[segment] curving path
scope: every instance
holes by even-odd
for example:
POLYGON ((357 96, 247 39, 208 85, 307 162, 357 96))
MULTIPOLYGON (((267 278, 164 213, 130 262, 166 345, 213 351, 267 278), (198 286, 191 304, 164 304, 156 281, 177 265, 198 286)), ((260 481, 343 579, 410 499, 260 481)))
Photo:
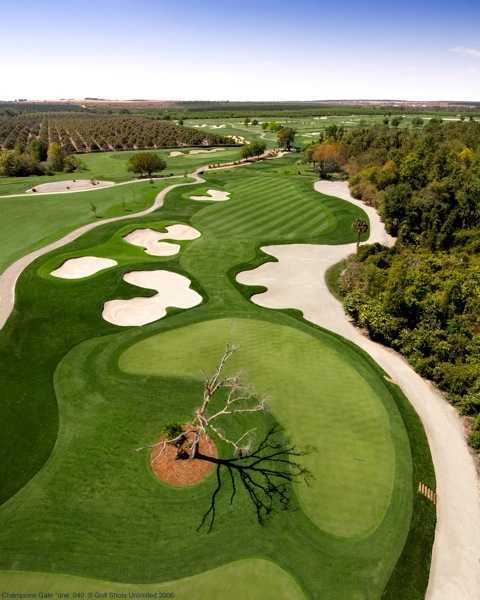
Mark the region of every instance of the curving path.
MULTIPOLYGON (((133 219, 147 215, 162 207, 166 196, 172 190, 181 186, 188 186, 206 182, 199 174, 208 170, 236 168, 253 164, 249 162, 235 165, 228 164, 210 168, 208 165, 201 166, 187 176, 195 180, 191 182, 182 182, 168 186, 158 194, 150 207, 142 211, 122 216, 103 219, 81 226, 59 239, 22 257, 10 265, 0 276, 0 330, 3 328, 13 309, 15 300, 15 288, 17 280, 23 271, 36 259, 75 240, 84 234, 96 228, 105 224, 133 219)), ((261 158, 270 160, 283 157, 288 152, 281 152, 271 157, 267 151, 261 158)), ((116 187, 139 182, 145 182, 145 179, 135 179, 130 181, 118 183, 110 187, 116 187)), ((31 192, 6 196, 0 196, 0 198, 25 197, 32 197, 31 192)), ((64 194, 79 193, 79 189, 67 191, 54 192, 54 194, 64 194)), ((183 176, 171 176, 173 177, 155 178, 160 180, 183 178, 183 176)), ((45 195, 39 192, 36 196, 45 195)), ((82 190, 86 192, 95 190, 82 190)))
MULTIPOLYGON (((365 337, 348 319, 341 303, 331 295, 325 281, 325 274, 328 268, 355 251, 355 244, 331 245, 291 244, 262 247, 263 251, 276 258, 279 262, 269 262, 253 270, 239 273, 236 278, 241 284, 266 286, 268 291, 252 296, 252 301, 261 306, 272 308, 295 308, 301 310, 305 319, 341 335, 366 351, 400 387, 419 414, 427 434, 435 468, 437 484, 437 523, 427 595, 428 600, 478 600, 480 596, 480 509, 478 480, 473 459, 466 443, 462 423, 454 408, 446 402, 441 393, 430 383, 418 375, 400 354, 365 337)), ((384 226, 375 210, 350 196, 347 182, 315 182, 315 190, 325 194, 340 197, 359 206, 368 214, 370 221, 370 243, 378 242, 391 246, 395 240, 386 233, 384 226)))

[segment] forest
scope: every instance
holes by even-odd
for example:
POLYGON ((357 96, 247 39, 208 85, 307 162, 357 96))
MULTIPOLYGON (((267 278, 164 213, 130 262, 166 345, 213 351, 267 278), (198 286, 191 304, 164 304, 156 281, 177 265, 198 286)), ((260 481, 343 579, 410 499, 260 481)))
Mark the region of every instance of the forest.
POLYGON ((393 249, 378 245, 365 245, 339 269, 338 289, 343 296, 345 309, 357 324, 366 329, 371 338, 394 348, 403 354, 421 375, 434 381, 467 419, 470 445, 480 451, 480 124, 473 119, 451 122, 435 118, 422 127, 399 129, 388 124, 347 131, 334 127, 327 130, 323 139, 305 150, 305 157, 324 177, 340 172, 348 175, 352 194, 378 209, 389 233, 398 239, 393 249))
POLYGON ((194 128, 181 127, 168 119, 140 116, 80 114, 82 113, 42 113, 0 116, 0 148, 12 149, 19 145, 24 147, 34 138, 45 144, 58 143, 67 154, 97 151, 144 149, 165 147, 227 145, 232 143, 222 136, 211 133, 201 132, 194 128))

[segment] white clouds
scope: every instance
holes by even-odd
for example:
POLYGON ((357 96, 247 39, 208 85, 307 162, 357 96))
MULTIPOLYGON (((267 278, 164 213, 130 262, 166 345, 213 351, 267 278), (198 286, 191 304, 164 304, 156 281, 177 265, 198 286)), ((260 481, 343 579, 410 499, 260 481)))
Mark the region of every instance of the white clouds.
POLYGON ((480 49, 473 48, 460 46, 459 47, 455 47, 450 49, 450 52, 452 52, 479 59, 480 59, 480 49))

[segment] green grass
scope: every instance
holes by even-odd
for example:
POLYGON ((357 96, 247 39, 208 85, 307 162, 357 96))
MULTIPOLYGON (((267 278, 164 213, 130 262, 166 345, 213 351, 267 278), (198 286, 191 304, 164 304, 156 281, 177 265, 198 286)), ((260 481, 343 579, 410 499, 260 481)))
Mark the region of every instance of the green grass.
MULTIPOLYGON (((316 447, 316 451, 305 459, 305 465, 312 471, 314 478, 310 486, 301 485, 298 491, 305 512, 322 530, 339 537, 352 537, 369 533, 380 524, 391 501, 395 466, 395 450, 390 431, 393 427, 380 399, 363 374, 355 369, 355 358, 293 328, 251 319, 231 318, 204 322, 150 337, 132 346, 121 355, 119 365, 125 372, 143 376, 184 377, 201 379, 202 369, 213 371, 223 348, 230 342, 240 348, 229 368, 231 374, 241 369, 257 391, 268 398, 269 406, 284 428, 291 433, 294 442, 299 445, 316 447), (337 375, 341 370, 343 378, 339 384, 337 375)), ((407 478, 409 458, 406 454, 407 478)))
MULTIPOLYGON (((324 131, 326 127, 333 125, 340 126, 347 130, 364 126, 370 126, 383 123, 384 115, 364 115, 358 114, 330 115, 321 117, 310 115, 291 117, 284 114, 275 116, 274 112, 270 117, 257 117, 259 124, 255 126, 244 124, 244 118, 227 117, 190 119, 184 122, 190 127, 206 125, 200 130, 227 135, 240 135, 251 141, 262 139, 270 146, 276 145, 276 133, 262 130, 261 126, 262 122, 276 121, 284 126, 293 127, 297 131, 296 143, 300 145, 307 144, 318 139, 320 133, 324 131), (217 127, 224 124, 222 128, 217 127)), ((412 121, 419 116, 424 117, 426 121, 434 116, 439 116, 435 113, 424 113, 420 115, 416 114, 405 115, 398 128, 412 127, 412 121)))
POLYGON ((329 290, 331 294, 335 296, 339 301, 343 301, 343 294, 341 289, 339 283, 340 276, 345 267, 345 261, 342 260, 328 268, 325 274, 325 279, 329 290))
POLYGON ((150 206, 158 193, 168 185, 172 185, 172 180, 157 181, 153 184, 145 182, 122 186, 118 188, 109 188, 89 193, 82 192, 78 193, 6 199, 0 199, 0 208, 2 216, 0 220, 0 273, 10 264, 18 258, 59 238, 81 225, 95 221, 99 218, 106 218, 138 212, 150 206), (97 207, 96 217, 92 211, 91 204, 97 207))
MULTIPOLYGON (((0 336, 0 383, 4 392, 0 413, 0 561, 2 571, 50 574, 50 583, 59 574, 135 584, 165 583, 195 576, 204 577, 204 596, 213 595, 227 578, 238 597, 261 597, 275 573, 266 574, 263 587, 234 569, 236 576, 207 577, 229 562, 254 558, 272 561, 296 582, 306 597, 328 599, 379 599, 386 586, 398 592, 401 580, 395 573, 409 570, 413 586, 405 600, 423 599, 432 537, 426 527, 420 540, 409 535, 412 510, 418 506, 413 491, 432 464, 418 419, 396 387, 384 379, 382 371, 358 348, 302 320, 296 311, 269 311, 247 301, 253 290, 234 283, 234 272, 269 259, 257 250, 263 243, 290 242, 343 243, 352 241, 351 220, 363 212, 352 205, 310 192, 311 177, 294 175, 293 158, 207 175, 207 186, 232 192, 230 201, 206 204, 188 200, 193 188, 173 190, 161 211, 127 225, 132 227, 184 222, 200 229, 203 237, 184 244, 180 255, 158 260, 120 241, 127 224, 106 224, 30 266, 19 280, 15 310, 0 336), (241 340, 249 376, 272 396, 272 412, 265 418, 251 417, 260 434, 278 420, 289 434, 303 443, 302 428, 311 440, 317 435, 315 494, 303 488, 292 489, 294 510, 275 514, 263 528, 256 523, 248 499, 241 493, 233 508, 228 507, 229 490, 223 489, 217 523, 211 535, 194 533, 212 491, 212 478, 193 488, 173 489, 158 482, 150 472, 146 455, 132 449, 157 439, 165 421, 189 418, 202 390, 194 369, 209 366, 233 331, 241 340), (170 310, 166 318, 141 328, 118 328, 101 319, 103 301, 152 294, 123 282, 122 275, 134 265, 136 269, 167 268, 188 275, 205 302, 189 311, 170 310), (49 269, 67 257, 102 252, 119 252, 120 266, 86 279, 65 282, 48 277, 49 269), (136 370, 151 368, 152 372, 126 373, 117 364, 150 343, 162 355, 159 364, 135 361, 136 370), (291 364, 314 379, 298 381, 291 364), (202 354, 192 352, 192 343, 201 344, 202 354), (371 484, 361 487, 359 473, 371 484)), ((61 586, 62 577, 51 585, 61 586)))
MULTIPOLYGON (((116 152, 103 152, 83 154, 79 155, 79 159, 83 164, 83 168, 75 173, 60 173, 50 176, 6 177, 0 177, 0 195, 19 194, 37 185, 54 181, 77 179, 94 179, 118 182, 129 181, 136 176, 127 170, 129 158, 138 151, 118 151, 116 152)), ((170 150, 154 150, 166 161, 167 166, 162 175, 182 175, 210 162, 227 162, 231 160, 237 160, 240 156, 239 147, 222 149, 217 152, 178 157, 169 157, 170 150)), ((182 148, 179 150, 187 152, 193 148, 182 148)))
POLYGON ((198 575, 159 584, 132 585, 84 578, 61 574, 21 572, 9 571, 0 572, 0 589, 14 591, 18 593, 59 592, 72 594, 79 593, 112 593, 127 594, 132 592, 151 593, 171 593, 180 598, 220 598, 225 597, 246 600, 301 600, 304 596, 301 590, 292 577, 272 562, 259 559, 243 559, 198 575))

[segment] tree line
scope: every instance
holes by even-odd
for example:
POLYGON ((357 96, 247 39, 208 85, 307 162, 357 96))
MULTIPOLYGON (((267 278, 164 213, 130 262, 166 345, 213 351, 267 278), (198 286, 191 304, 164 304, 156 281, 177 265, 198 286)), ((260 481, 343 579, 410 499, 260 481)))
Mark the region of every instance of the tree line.
POLYGON ((25 146, 18 144, 11 150, 8 149, 0 150, 0 176, 13 177, 35 175, 51 175, 57 172, 65 172, 70 173, 75 171, 80 168, 81 164, 79 160, 73 155, 68 153, 62 148, 60 144, 53 142, 48 144, 37 139, 34 139, 25 146))
POLYGON ((304 157, 324 176, 345 176, 349 178, 352 195, 377 208, 389 233, 397 237, 396 246, 390 250, 379 245, 362 246, 356 255, 346 261, 338 282, 348 314, 376 340, 393 347, 404 354, 417 371, 446 391, 450 400, 468 419, 471 445, 480 450, 480 124, 473 119, 455 122, 432 119, 421 127, 399 129, 385 125, 347 131, 333 128, 326 130, 324 140, 305 148, 304 157))

